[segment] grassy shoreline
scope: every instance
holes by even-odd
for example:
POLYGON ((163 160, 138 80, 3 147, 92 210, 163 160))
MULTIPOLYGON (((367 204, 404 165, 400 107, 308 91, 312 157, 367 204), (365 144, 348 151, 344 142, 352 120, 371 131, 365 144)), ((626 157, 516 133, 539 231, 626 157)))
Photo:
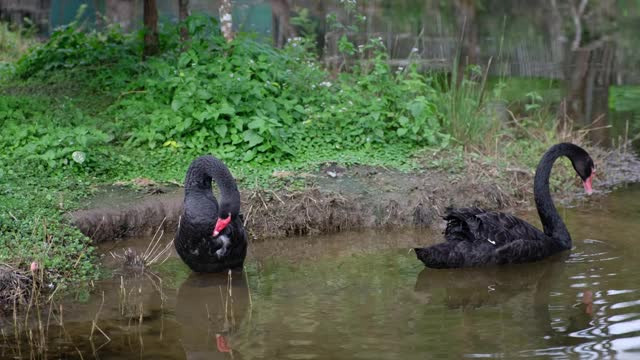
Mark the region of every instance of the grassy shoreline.
MULTIPOLYGON (((357 164, 417 173, 430 169, 461 176, 480 176, 488 179, 509 177, 513 168, 533 169, 543 151, 551 144, 567 139, 555 133, 552 116, 541 106, 534 106, 506 123, 488 105, 504 100, 499 92, 483 89, 481 83, 465 79, 461 88, 449 89, 438 74, 419 74, 414 66, 401 70, 389 68, 380 44, 373 41, 362 48, 375 56, 370 65, 333 76, 322 68, 306 42, 295 42, 278 51, 243 34, 227 45, 210 19, 192 18, 194 31, 189 50, 182 52, 177 30, 166 30, 163 55, 141 63, 139 38, 110 29, 102 33, 85 33, 71 26, 56 31, 48 42, 34 48, 0 75, 5 81, 0 87, 0 261, 25 271, 33 260, 42 264, 50 281, 59 284, 83 282, 99 277, 100 267, 90 240, 68 224, 63 215, 82 206, 82 201, 96 192, 99 185, 122 183, 136 186, 135 179, 146 178, 159 183, 181 183, 189 162, 199 154, 211 153, 224 159, 244 189, 305 189, 309 184, 303 176, 281 177, 273 174, 314 172, 326 161, 345 166, 357 164)), ((569 164, 562 164, 560 174, 552 183, 555 189, 564 189, 572 175, 569 164)))

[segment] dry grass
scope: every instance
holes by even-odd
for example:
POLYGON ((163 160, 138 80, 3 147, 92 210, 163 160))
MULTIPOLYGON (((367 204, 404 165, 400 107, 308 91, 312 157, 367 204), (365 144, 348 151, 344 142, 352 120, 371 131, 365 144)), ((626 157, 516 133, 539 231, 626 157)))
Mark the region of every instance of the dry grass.
POLYGON ((7 264, 0 264, 0 305, 2 306, 11 308, 15 305, 22 306, 28 305, 35 294, 39 293, 40 285, 39 287, 40 282, 36 274, 13 267, 7 264))
POLYGON ((143 253, 138 254, 136 250, 131 248, 123 249, 123 253, 110 252, 111 256, 116 259, 121 260, 124 265, 129 267, 138 269, 144 271, 144 269, 157 264, 162 264, 169 258, 173 244, 173 240, 163 245, 160 244, 164 234, 164 225, 166 218, 166 216, 157 228, 157 229, 143 253))
POLYGON ((347 197, 337 193, 323 193, 317 188, 311 188, 304 191, 295 191, 291 192, 285 191, 276 192, 267 190, 257 190, 249 194, 243 206, 247 209, 244 215, 244 223, 254 236, 265 237, 303 235, 339 231, 344 229, 362 226, 364 221, 359 205, 347 197))

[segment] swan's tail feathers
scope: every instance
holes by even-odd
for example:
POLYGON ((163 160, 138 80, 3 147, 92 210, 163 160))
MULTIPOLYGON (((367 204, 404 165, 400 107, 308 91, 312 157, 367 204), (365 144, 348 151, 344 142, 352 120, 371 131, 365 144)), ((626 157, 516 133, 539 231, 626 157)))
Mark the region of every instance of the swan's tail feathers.
POLYGON ((423 262, 426 267, 438 269, 451 268, 458 268, 464 266, 464 255, 455 250, 455 244, 451 242, 445 242, 425 248, 415 248, 416 255, 419 260, 423 262))
POLYGON ((446 228, 444 232, 447 241, 468 241, 472 242, 476 240, 475 234, 480 226, 481 220, 476 216, 486 212, 485 210, 478 208, 461 208, 459 209, 447 208, 444 218, 447 222, 446 228))

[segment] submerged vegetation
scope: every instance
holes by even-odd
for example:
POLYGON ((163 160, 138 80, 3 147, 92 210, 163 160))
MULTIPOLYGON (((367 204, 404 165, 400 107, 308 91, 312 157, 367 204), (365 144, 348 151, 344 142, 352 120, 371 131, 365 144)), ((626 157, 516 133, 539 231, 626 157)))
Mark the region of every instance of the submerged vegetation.
MULTIPOLYGON (((517 158, 521 167, 532 168, 548 145, 559 140, 553 122, 535 92, 528 94, 518 119, 504 108, 503 83, 487 88, 486 75, 473 73, 458 86, 450 85, 445 75, 420 73, 410 60, 406 68, 389 67, 382 44, 377 38, 359 46, 344 38, 339 42, 343 52, 369 60, 340 73, 328 72, 315 57, 312 42, 304 38, 291 41, 280 51, 245 33, 227 44, 213 18, 193 16, 185 22, 190 34, 189 44, 182 44, 177 26, 166 25, 161 34, 161 55, 141 62, 142 38, 139 33, 127 34, 113 26, 101 31, 82 31, 75 23, 55 31, 47 42, 34 46, 17 61, 1 68, 0 94, 0 261, 25 270, 32 261, 38 261, 55 284, 98 277, 95 254, 89 239, 67 224, 62 214, 78 207, 81 200, 97 189, 96 184, 106 184, 143 177, 162 182, 181 182, 188 163, 198 155, 209 152, 225 160, 244 188, 283 186, 283 180, 271 175, 275 171, 308 171, 327 161, 349 164, 383 165, 405 170, 424 165, 426 153, 460 154, 463 150, 475 154, 470 158, 505 169, 517 158)), ((468 165, 460 155, 444 160, 438 156, 428 159, 428 166, 453 172, 468 165)))

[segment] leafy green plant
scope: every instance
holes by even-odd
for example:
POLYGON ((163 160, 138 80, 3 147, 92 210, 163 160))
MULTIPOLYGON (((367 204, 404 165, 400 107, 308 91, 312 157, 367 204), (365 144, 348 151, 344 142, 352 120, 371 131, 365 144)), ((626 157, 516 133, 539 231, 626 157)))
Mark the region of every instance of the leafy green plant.
POLYGON ((529 101, 525 106, 525 111, 528 112, 535 110, 540 109, 541 105, 540 104, 543 100, 541 96, 536 92, 530 92, 526 94, 526 96, 529 100, 529 101))

